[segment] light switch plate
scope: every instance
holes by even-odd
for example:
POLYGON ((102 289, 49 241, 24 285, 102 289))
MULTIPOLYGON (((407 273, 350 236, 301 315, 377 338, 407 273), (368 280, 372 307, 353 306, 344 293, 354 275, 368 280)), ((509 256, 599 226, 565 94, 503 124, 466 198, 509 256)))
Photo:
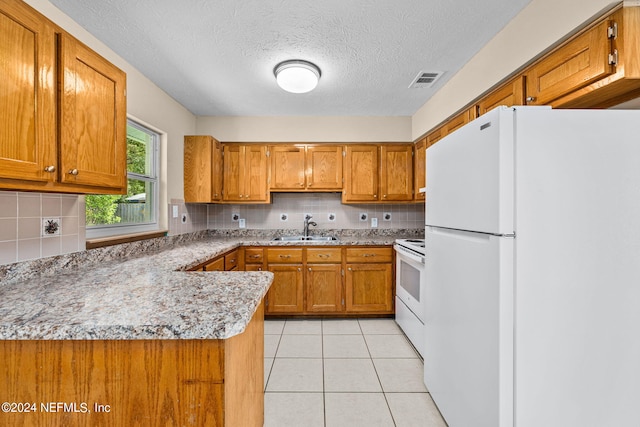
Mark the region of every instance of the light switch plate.
POLYGON ((371 227, 373 228, 377 228, 378 226, 378 218, 374 217, 375 218, 371 218, 371 227))
POLYGON ((241 218, 238 220, 239 224, 239 228, 246 228, 246 222, 244 218, 241 218))
POLYGON ((172 205, 172 217, 174 218, 178 218, 179 214, 179 209, 178 205, 172 205))

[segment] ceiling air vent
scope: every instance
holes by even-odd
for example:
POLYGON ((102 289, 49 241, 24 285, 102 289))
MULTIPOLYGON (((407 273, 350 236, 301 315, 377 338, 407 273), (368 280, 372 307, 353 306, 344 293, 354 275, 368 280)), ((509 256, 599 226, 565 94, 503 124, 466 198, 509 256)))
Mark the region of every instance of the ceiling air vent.
POLYGON ((438 71, 427 72, 421 71, 414 79, 408 88, 428 88, 432 87, 435 82, 440 78, 443 73, 438 71))

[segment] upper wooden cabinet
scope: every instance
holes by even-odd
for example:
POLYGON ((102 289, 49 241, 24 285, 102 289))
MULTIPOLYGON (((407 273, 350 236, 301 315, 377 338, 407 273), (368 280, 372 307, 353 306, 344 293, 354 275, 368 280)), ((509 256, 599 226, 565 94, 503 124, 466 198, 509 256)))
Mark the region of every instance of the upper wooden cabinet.
POLYGON ((384 144, 372 145, 346 145, 344 170, 345 180, 342 198, 343 203, 382 202, 411 201, 413 197, 413 160, 412 156, 413 148, 411 144, 384 144))
POLYGON ((258 203, 270 203, 270 198, 268 187, 267 147, 263 145, 243 144, 223 144, 223 201, 258 203))
POLYGON ((5 1, 0 6, 0 56, 2 60, 2 78, 0 78, 0 102, 2 106, 0 117, 0 177, 22 179, 32 181, 54 181, 56 176, 55 170, 57 165, 56 152, 55 60, 55 30, 51 24, 22 2, 18 1, 5 1), (45 169, 50 168, 55 169, 50 172, 45 169))
POLYGON ((335 191, 343 189, 343 146, 329 145, 310 145, 306 147, 307 171, 306 169, 307 188, 314 191, 323 190, 335 191))
POLYGON ((458 114, 447 121, 447 122, 431 131, 426 137, 426 146, 427 148, 439 141, 446 136, 476 118, 475 108, 468 108, 458 114))
POLYGON ((345 148, 345 159, 344 170, 345 182, 342 199, 343 202, 369 202, 378 200, 378 188, 379 180, 378 176, 379 166, 379 150, 377 145, 347 145, 345 148))
POLYGON ((508 106, 525 105, 524 86, 524 76, 519 76, 504 84, 480 100, 477 104, 476 115, 480 116, 493 109, 499 106, 508 106))
POLYGON ((211 136, 184 136, 184 198, 186 203, 202 203, 222 201, 222 147, 219 141, 211 136))
POLYGON ((55 25, 23 2, 14 0, 6 0, 0 6, 0 54, 2 58, 3 77, 0 81, 0 102, 3 106, 0 121, 0 188, 27 190, 87 193, 126 193, 126 77, 125 73, 55 25))
POLYGON ((420 189, 426 187, 426 152, 427 138, 425 137, 416 143, 414 150, 414 200, 420 201, 425 200, 425 192, 420 192, 420 189))
POLYGON ((380 185, 381 201, 387 202, 406 201, 411 201, 413 198, 413 145, 382 145, 380 148, 381 166, 380 171, 380 185))
POLYGON ((612 44, 608 34, 610 26, 609 21, 604 21, 588 31, 576 37, 534 65, 525 72, 527 84, 526 89, 526 99, 529 105, 547 105, 568 94, 614 73, 615 68, 613 59, 609 56, 612 52, 612 44))
POLYGON ((273 191, 334 191, 342 189, 342 146, 332 145, 283 145, 269 146, 271 170, 270 168, 271 177, 270 188, 273 191))

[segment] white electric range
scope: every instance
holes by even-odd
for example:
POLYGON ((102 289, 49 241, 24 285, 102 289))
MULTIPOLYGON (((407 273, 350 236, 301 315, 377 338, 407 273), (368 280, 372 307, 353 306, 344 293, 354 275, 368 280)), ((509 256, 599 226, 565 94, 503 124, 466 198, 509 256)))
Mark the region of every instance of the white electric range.
POLYGON ((396 321, 419 353, 424 357, 424 327, 425 309, 424 305, 425 285, 425 239, 397 239, 394 246, 396 253, 396 321))

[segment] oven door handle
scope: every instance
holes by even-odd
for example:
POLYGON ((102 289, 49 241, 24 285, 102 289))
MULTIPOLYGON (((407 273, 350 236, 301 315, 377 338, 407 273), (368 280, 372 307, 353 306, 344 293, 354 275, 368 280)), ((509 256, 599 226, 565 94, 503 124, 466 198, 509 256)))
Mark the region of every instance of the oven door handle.
POLYGON ((409 259, 420 264, 424 264, 425 263, 425 259, 424 258, 404 250, 397 245, 394 245, 394 249, 395 249, 399 256, 408 258, 409 259))

